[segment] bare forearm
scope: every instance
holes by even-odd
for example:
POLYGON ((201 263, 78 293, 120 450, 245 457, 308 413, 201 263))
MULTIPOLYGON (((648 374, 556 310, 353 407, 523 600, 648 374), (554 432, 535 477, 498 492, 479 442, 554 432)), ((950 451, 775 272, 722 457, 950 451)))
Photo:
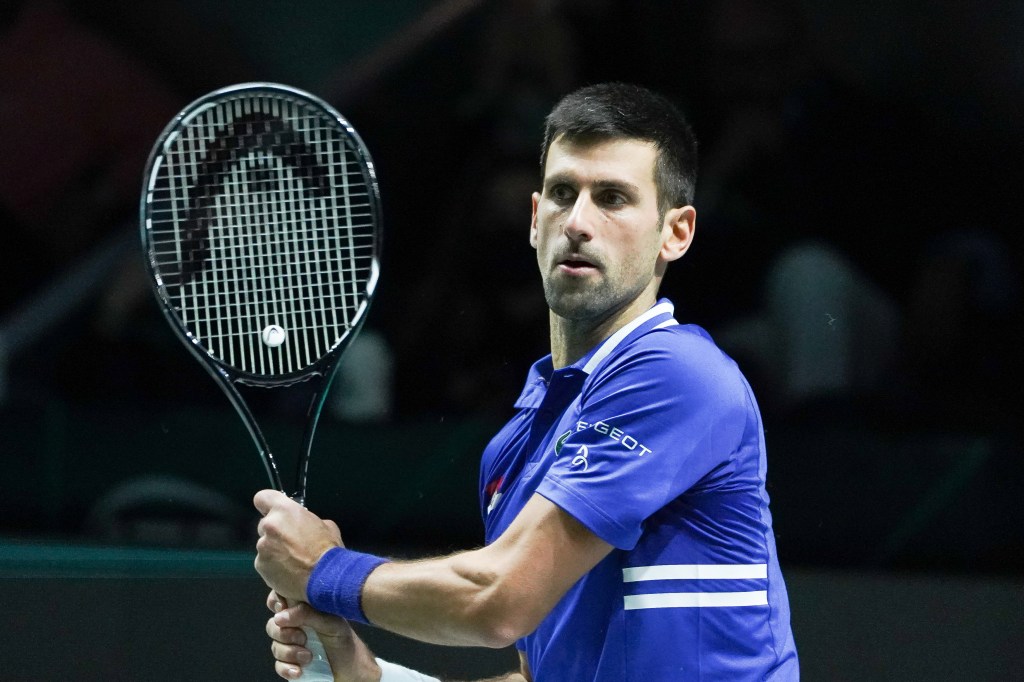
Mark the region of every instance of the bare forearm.
POLYGON ((534 495, 511 525, 493 544, 473 551, 417 562, 397 562, 380 565, 368 575, 359 594, 363 614, 374 625, 416 640, 445 645, 503 648, 532 632, 575 582, 609 553, 613 547, 589 531, 575 519, 543 497, 534 495))
MULTIPOLYGON (((515 624, 518 615, 512 604, 504 604, 510 591, 503 585, 496 571, 479 567, 489 565, 483 549, 442 558, 411 562, 395 562, 382 565, 371 573, 363 586, 361 600, 366 617, 376 626, 404 636, 431 643, 456 646, 481 646, 498 648, 511 644, 520 634, 515 624)), ((520 604, 518 614, 524 610, 520 604)))

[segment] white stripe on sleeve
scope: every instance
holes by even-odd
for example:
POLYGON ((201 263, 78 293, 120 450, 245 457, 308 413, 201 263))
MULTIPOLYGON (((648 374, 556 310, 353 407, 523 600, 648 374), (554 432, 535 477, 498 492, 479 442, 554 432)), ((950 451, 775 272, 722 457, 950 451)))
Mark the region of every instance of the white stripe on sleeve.
POLYGON ((661 565, 632 567, 623 569, 623 582, 633 582, 657 580, 690 580, 713 579, 767 579, 767 564, 705 564, 661 565))
POLYGON ((767 605, 767 590, 743 592, 703 592, 681 593, 661 593, 625 596, 625 610, 633 610, 659 608, 677 608, 759 606, 767 605))

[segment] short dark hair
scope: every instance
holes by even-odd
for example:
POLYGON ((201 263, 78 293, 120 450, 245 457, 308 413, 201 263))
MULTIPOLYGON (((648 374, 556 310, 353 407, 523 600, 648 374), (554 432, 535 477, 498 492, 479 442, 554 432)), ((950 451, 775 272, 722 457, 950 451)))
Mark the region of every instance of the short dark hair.
POLYGON ((582 87, 562 99, 547 117, 540 163, 543 174, 550 145, 562 135, 570 142, 583 143, 608 139, 633 139, 654 143, 658 153, 654 172, 660 212, 693 203, 697 171, 697 142, 690 126, 679 109, 664 96, 637 85, 621 83, 605 83, 582 87))

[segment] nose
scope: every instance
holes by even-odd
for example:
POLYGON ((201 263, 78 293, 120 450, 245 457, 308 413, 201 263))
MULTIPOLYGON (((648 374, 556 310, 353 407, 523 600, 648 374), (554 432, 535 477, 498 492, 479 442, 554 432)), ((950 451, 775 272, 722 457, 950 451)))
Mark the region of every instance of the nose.
POLYGON ((580 192, 564 224, 564 234, 573 242, 589 241, 593 238, 596 222, 596 208, 589 192, 580 192))

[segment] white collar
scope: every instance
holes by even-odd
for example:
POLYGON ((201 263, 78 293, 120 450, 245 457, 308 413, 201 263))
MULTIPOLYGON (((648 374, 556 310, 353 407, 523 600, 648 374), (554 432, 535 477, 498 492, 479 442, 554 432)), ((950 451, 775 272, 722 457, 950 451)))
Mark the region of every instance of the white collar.
MULTIPOLYGON (((663 300, 625 325, 604 341, 595 353, 591 356, 582 369, 585 374, 591 374, 604 359, 632 332, 644 323, 656 317, 667 314, 671 317, 674 312, 674 306, 669 300, 663 300)), ((671 318, 661 325, 668 324, 678 324, 671 318)))

